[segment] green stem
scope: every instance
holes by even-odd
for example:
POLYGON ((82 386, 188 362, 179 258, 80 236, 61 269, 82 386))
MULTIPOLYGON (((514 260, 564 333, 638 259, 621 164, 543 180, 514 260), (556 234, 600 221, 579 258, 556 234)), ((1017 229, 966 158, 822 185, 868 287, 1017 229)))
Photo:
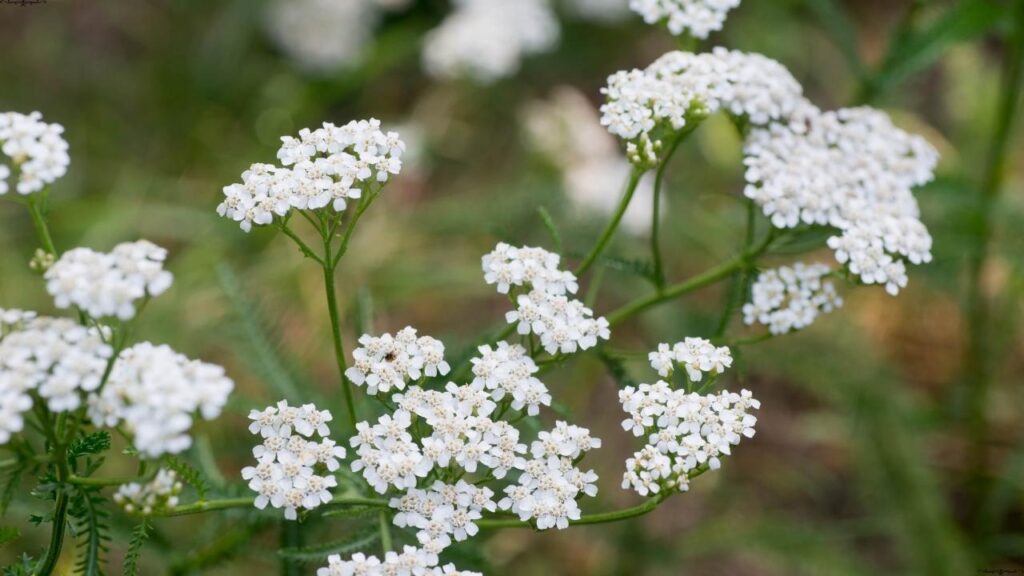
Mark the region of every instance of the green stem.
MULTIPOLYGON (((734 285, 714 335, 716 339, 722 337, 727 330, 735 312, 741 305, 747 294, 753 270, 753 262, 749 262, 748 266, 743 269, 735 279, 734 285)), ((743 250, 746 254, 753 249, 756 220, 756 207, 752 201, 747 202, 747 221, 743 250)))
MULTIPOLYGON (((282 520, 280 530, 281 530, 280 539, 282 549, 296 549, 302 547, 302 537, 300 524, 296 521, 282 520)), ((302 572, 302 564, 298 561, 282 556, 280 560, 281 569, 279 573, 283 576, 299 576, 302 572)))
POLYGON ((983 181, 977 198, 976 215, 976 248, 969 254, 966 313, 967 339, 964 362, 964 382, 968 389, 968 423, 972 449, 971 482, 976 510, 980 510, 987 491, 986 471, 988 466, 987 452, 989 433, 986 412, 988 393, 993 377, 991 365, 991 304, 984 292, 983 277, 990 254, 995 209, 1005 181, 1010 141, 1017 118, 1024 74, 1024 2, 1016 4, 1014 30, 1007 49, 1000 102, 983 181))
POLYGON ((68 483, 80 486, 105 487, 112 486, 119 486, 135 482, 145 482, 148 478, 144 476, 136 477, 114 478, 102 478, 82 477, 75 475, 71 475, 67 480, 68 483))
POLYGON ((34 574, 38 576, 48 576, 53 573, 61 554, 66 529, 69 500, 67 482, 71 475, 68 466, 66 447, 61 444, 55 444, 53 448, 55 459, 58 484, 52 522, 51 536, 46 555, 41 561, 34 574))
MULTIPOLYGON (((345 373, 347 369, 347 361, 345 357, 342 332, 336 292, 334 268, 325 265, 323 269, 325 288, 332 331, 334 352, 344 395, 345 406, 349 419, 349 431, 353 436, 356 431, 357 418, 354 403, 352 385, 345 373)), ((328 259, 330 251, 328 246, 328 259)))
POLYGON ((614 235, 628 207, 643 174, 644 170, 633 167, 627 186, 615 213, 596 243, 575 272, 576 276, 580 277, 592 266, 603 251, 614 235))
POLYGON ((289 228, 286 222, 282 222, 279 227, 283 233, 295 242, 306 257, 314 260, 322 266, 324 265, 324 261, 293 231, 289 228))
POLYGON ((380 511, 379 518, 382 550, 385 555, 393 550, 393 545, 390 527, 390 515, 385 511, 380 511))
POLYGON ((371 191, 361 200, 356 212, 346 227, 345 233, 339 246, 336 254, 331 262, 332 267, 336 267, 347 251, 348 246, 356 225, 361 218, 379 194, 379 191, 371 191))
MULTIPOLYGON (((186 505, 182 505, 166 510, 154 512, 153 516, 168 517, 174 517, 198 514, 213 511, 243 508, 253 508, 255 497, 241 497, 216 500, 201 501, 186 505)), ((367 506, 384 507, 388 506, 388 502, 382 499, 355 496, 351 497, 335 497, 321 508, 326 509, 341 506, 367 506)))
POLYGON ((654 266, 654 274, 657 286, 661 289, 665 283, 665 277, 659 237, 660 226, 661 193, 665 172, 671 159, 679 146, 691 130, 684 130, 674 138, 667 152, 657 168, 653 193, 653 203, 651 233, 650 239, 652 259, 654 266))
POLYGON ((40 241, 47 252, 55 257, 59 255, 53 241, 40 205, 41 200, 37 199, 35 194, 28 196, 27 205, 35 228, 40 241))

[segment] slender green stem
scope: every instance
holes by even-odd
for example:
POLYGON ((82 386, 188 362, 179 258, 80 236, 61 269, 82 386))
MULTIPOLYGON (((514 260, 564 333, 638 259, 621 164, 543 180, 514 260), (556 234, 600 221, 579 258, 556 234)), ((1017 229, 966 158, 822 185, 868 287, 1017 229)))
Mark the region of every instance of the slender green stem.
POLYGON ((377 191, 371 191, 361 200, 357 209, 350 222, 347 224, 345 232, 336 254, 331 262, 332 267, 336 267, 347 251, 348 246, 356 225, 367 210, 380 193, 377 191))
POLYGON ((379 521, 382 550, 385 555, 393 550, 393 543, 390 528, 390 515, 385 511, 381 511, 379 515, 379 521))
POLYGON ((661 193, 665 172, 670 161, 681 143, 690 132, 690 130, 685 130, 675 137, 667 152, 657 168, 654 185, 652 219, 650 240, 655 279, 659 288, 664 287, 665 281, 663 262, 660 246, 660 225, 661 193))
MULTIPOLYGON (((190 504, 178 506, 167 510, 155 511, 153 516, 174 517, 191 515, 214 511, 242 508, 253 508, 255 497, 241 497, 224 499, 201 501, 190 504)), ((357 496, 351 497, 347 496, 341 497, 336 497, 320 508, 325 509, 342 506, 364 506, 385 507, 388 505, 387 500, 357 496)))
MULTIPOLYGON (((747 293, 754 266, 752 262, 748 262, 749 265, 744 268, 735 279, 734 283, 713 338, 719 338, 724 335, 728 328, 735 312, 740 306, 747 293)), ((747 201, 746 231, 743 248, 743 252, 747 253, 753 249, 754 244, 756 220, 756 207, 752 201, 747 201)))
MULTIPOLYGON (((280 540, 282 549, 294 549, 301 548, 303 544, 302 534, 300 525, 298 521, 281 520, 280 531, 280 540)), ((302 572, 302 565, 299 561, 283 556, 280 559, 280 574, 283 576, 299 576, 302 572)))
POLYGON ((279 226, 282 232, 295 242, 306 257, 314 260, 322 266, 324 265, 324 260, 318 255, 292 230, 288 226, 286 222, 282 222, 279 226))
MULTIPOLYGON (((71 475, 68 466, 66 447, 59 443, 53 445, 54 458, 58 483, 55 502, 50 541, 48 546, 46 555, 40 562, 34 574, 38 576, 49 576, 55 569, 61 553, 66 529, 69 498, 66 482, 71 475)), ((49 429, 51 425, 46 422, 45 426, 49 429)))
MULTIPOLYGON (((640 505, 620 510, 604 513, 585 515, 576 520, 570 520, 569 525, 585 525, 615 522, 644 515, 656 509, 668 496, 668 491, 651 498, 640 505)), ((535 525, 530 521, 525 521, 512 518, 489 518, 476 521, 478 528, 485 529, 514 528, 531 528, 535 525)))
POLYGON ((615 213, 596 243, 574 273, 578 276, 582 276, 596 261, 614 235, 628 207, 643 174, 644 170, 633 167, 626 188, 615 213))
POLYGON ((59 255, 51 236, 41 206, 41 200, 36 198, 35 194, 28 196, 27 205, 35 228, 40 241, 47 252, 55 257, 59 255))
POLYGON ((1008 46, 1003 75, 1001 96, 983 180, 976 202, 976 245, 969 255, 966 311, 967 339, 964 362, 964 384, 967 388, 969 434, 972 446, 971 484, 976 510, 980 510, 987 491, 986 471, 988 466, 987 452, 989 433, 986 412, 988 393, 993 377, 991 362, 991 303, 984 292, 983 277, 990 254, 995 209, 1006 178, 1009 147, 1018 114, 1024 78, 1024 1, 1016 4, 1014 30, 1008 46))
POLYGON ((145 482, 148 478, 144 476, 117 478, 105 478, 83 477, 72 475, 67 479, 68 483, 80 486, 105 487, 110 486, 118 486, 135 482, 145 482))
POLYGON ((331 324, 335 357, 344 395, 345 406, 349 420, 348 428, 351 434, 355 434, 357 418, 355 409, 353 392, 351 383, 346 375, 347 365, 344 349, 343 338, 336 292, 334 267, 324 266, 323 270, 325 289, 327 297, 329 319, 331 324))

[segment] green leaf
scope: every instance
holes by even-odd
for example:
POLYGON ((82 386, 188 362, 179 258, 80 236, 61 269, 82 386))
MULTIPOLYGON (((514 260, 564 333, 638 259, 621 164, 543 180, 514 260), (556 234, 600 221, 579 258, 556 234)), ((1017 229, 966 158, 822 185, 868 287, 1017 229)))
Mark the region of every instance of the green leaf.
POLYGON ((36 562, 34 558, 26 553, 23 553, 16 561, 14 564, 7 565, 3 571, 3 576, 29 576, 33 573, 36 562))
POLYGON ((176 472, 182 481, 190 485, 195 489, 200 500, 205 500, 210 485, 200 471, 188 463, 176 456, 170 455, 166 455, 163 459, 164 465, 176 472))
POLYGON ((152 527, 150 518, 146 518, 133 529, 127 552, 126 551, 123 567, 123 576, 138 576, 138 564, 143 546, 149 538, 152 527))
POLYGON ((371 531, 359 532, 348 538, 317 545, 293 548, 285 548, 278 551, 279 556, 286 559, 308 562, 322 562, 328 555, 337 554, 347 556, 360 551, 365 551, 379 540, 381 536, 379 530, 374 529, 371 531))
POLYGON ((0 527, 0 547, 20 537, 20 531, 13 527, 0 527))
POLYGON ((105 555, 109 549, 110 538, 108 520, 109 514, 104 508, 106 501, 98 489, 75 487, 72 492, 68 513, 73 531, 78 542, 76 553, 78 559, 75 565, 75 574, 82 576, 104 576, 105 555))
POLYGON ((322 517, 343 518, 364 518, 378 515, 381 510, 379 507, 365 506, 359 506, 355 507, 349 507, 336 509, 327 511, 321 514, 322 517))
POLYGON ((68 458, 74 466, 75 459, 85 456, 100 454, 110 449, 111 445, 111 437, 109 433, 105 431, 100 431, 82 436, 72 441, 68 448, 67 453, 68 458))
POLYGON ((23 463, 7 470, 4 474, 0 475, 0 517, 5 516, 21 482, 22 476, 25 470, 25 465, 23 463))
POLYGON ((645 279, 657 287, 658 279, 651 261, 643 259, 630 260, 611 257, 603 257, 599 259, 599 264, 611 269, 627 273, 645 279))
POLYGON ((544 206, 537 206, 537 212, 542 221, 552 238, 555 250, 556 253, 561 254, 563 245, 561 235, 552 217, 548 211, 544 206))
POLYGON ((637 385, 635 381, 630 378, 622 360, 613 357, 602 350, 598 348, 597 353, 598 357, 605 366, 608 372, 616 382, 619 388, 624 388, 637 385))

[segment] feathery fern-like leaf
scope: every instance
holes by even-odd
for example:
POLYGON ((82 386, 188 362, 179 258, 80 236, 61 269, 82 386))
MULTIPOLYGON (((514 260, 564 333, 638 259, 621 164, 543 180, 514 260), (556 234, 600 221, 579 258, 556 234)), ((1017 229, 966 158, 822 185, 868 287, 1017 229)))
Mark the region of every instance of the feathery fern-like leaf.
POLYGON ((151 522, 149 518, 145 518, 132 531, 131 537, 124 561, 123 568, 123 576, 138 576, 138 563, 140 559, 143 545, 148 541, 152 527, 151 522))

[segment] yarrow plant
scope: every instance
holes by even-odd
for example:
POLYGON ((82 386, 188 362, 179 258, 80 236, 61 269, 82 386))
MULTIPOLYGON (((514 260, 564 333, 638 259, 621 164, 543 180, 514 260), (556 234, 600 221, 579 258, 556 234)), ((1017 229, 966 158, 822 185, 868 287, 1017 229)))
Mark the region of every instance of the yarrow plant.
MULTIPOLYGON (((12 457, 0 461, 12 493, 27 472, 38 476, 34 493, 53 507, 39 521, 50 524, 51 542, 38 560, 27 558, 31 574, 54 574, 68 533, 83 541, 77 549, 82 574, 103 570, 109 497, 125 515, 140 517, 125 560, 126 574, 137 574, 140 550, 159 517, 244 511, 248 536, 277 527, 285 573, 297 573, 301 562, 315 562, 317 575, 470 575, 447 561, 482 532, 500 529, 564 530, 576 525, 626 521, 657 509, 707 471, 718 470, 739 445, 754 435, 760 403, 749 390, 723 390, 737 348, 807 328, 820 316, 842 306, 838 283, 881 285, 893 296, 907 285, 908 265, 929 262, 932 241, 921 219, 912 190, 931 179, 939 156, 925 140, 897 128, 885 113, 868 108, 821 111, 804 97, 802 87, 782 64, 760 55, 715 48, 707 52, 670 51, 648 67, 611 74, 598 120, 592 110, 565 124, 608 130, 601 138, 583 138, 566 147, 561 169, 572 172, 608 162, 627 179, 617 205, 604 204, 610 220, 587 251, 564 251, 553 219, 554 249, 501 242, 480 257, 481 279, 507 307, 492 319, 496 327, 461 354, 411 326, 391 332, 363 328, 352 347, 335 277, 363 216, 402 170, 403 139, 376 119, 324 124, 281 139, 276 163, 254 163, 224 189, 216 213, 249 234, 279 232, 321 271, 338 388, 337 401, 299 389, 266 403, 230 397, 235 385, 221 366, 183 356, 167 345, 131 340, 147 304, 172 288, 168 251, 144 240, 116 245, 109 253, 81 247, 59 252, 48 231, 48 188, 69 166, 61 127, 44 123, 40 115, 0 114, 0 143, 8 160, 0 166, 0 193, 14 183, 14 200, 27 206, 42 245, 32 261, 62 317, 0 308, 0 447, 12 457), (678 147, 710 114, 727 115, 743 138, 748 223, 740 253, 693 278, 671 282, 662 262, 659 228, 665 170, 678 147), (622 463, 622 488, 644 498, 634 506, 602 512, 596 497, 609 491, 593 469, 603 443, 561 403, 554 373, 584 356, 598 357, 618 383, 624 435, 642 439, 644 445, 622 463), (726 298, 717 332, 661 343, 645 357, 661 379, 637 385, 627 377, 635 352, 612 348, 613 328, 651 309, 730 278, 738 288, 726 298), (593 267, 609 264, 608 245, 637 199, 644 200, 650 246, 649 292, 609 310, 593 267), (219 464, 201 428, 239 407, 248 415, 252 459, 242 464, 219 464), (780 243, 810 237, 832 251, 838 266, 798 262, 768 266, 780 243), (138 473, 117 479, 104 472, 115 436, 138 473), (646 179, 650 194, 635 194, 646 179)), ((547 1, 460 0, 452 17, 427 37, 424 59, 439 76, 468 73, 489 81, 513 72, 522 56, 546 49, 557 35, 547 1)), ((699 39, 718 29, 737 1, 630 0, 629 6, 650 21, 699 39)))

